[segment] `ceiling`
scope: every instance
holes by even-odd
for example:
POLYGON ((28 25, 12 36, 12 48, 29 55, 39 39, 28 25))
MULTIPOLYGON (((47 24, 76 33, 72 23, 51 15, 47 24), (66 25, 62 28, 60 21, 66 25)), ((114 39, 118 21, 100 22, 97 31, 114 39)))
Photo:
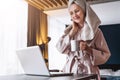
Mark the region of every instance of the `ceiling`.
MULTIPOLYGON (((96 13, 100 19, 102 23, 100 24, 120 24, 120 0, 87 0, 87 1, 96 13)), ((29 4, 39 9, 40 10, 41 10, 47 14, 48 15, 54 18, 64 24, 70 24, 71 22, 71 21, 67 8, 68 0, 24 0, 28 2, 28 4, 29 4)))
POLYGON ((25 0, 31 5, 32 5, 37 8, 43 11, 56 9, 63 8, 67 7, 68 0, 25 0))
MULTIPOLYGON (((31 5, 43 11, 51 10, 60 9, 66 8, 69 0, 24 0, 26 1, 31 5)), ((115 0, 86 0, 88 3, 93 4, 106 2, 111 1, 117 1, 115 0)))

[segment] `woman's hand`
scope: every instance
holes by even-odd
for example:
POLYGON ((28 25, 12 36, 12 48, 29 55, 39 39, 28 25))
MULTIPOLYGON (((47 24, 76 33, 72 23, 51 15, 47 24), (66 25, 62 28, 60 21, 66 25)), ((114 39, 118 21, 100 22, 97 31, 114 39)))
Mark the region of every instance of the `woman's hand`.
POLYGON ((79 46, 80 46, 80 50, 85 51, 89 52, 87 53, 92 53, 92 48, 88 46, 86 41, 81 40, 79 46))
POLYGON ((73 23, 72 28, 69 34, 70 37, 72 37, 77 33, 78 29, 78 24, 74 22, 73 23))

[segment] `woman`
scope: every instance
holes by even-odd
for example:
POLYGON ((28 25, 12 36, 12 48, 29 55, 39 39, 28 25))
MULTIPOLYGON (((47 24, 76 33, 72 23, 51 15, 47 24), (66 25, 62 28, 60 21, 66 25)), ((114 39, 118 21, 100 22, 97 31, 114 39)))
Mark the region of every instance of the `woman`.
POLYGON ((58 50, 62 53, 67 54, 67 61, 63 70, 65 72, 69 72, 77 74, 77 73, 86 74, 98 74, 98 79, 100 80, 100 77, 98 65, 104 64, 109 58, 110 56, 111 55, 106 42, 102 33, 100 29, 98 28, 101 22, 100 21, 98 17, 88 4, 87 4, 85 0, 69 0, 68 8, 69 14, 70 12, 71 19, 73 22, 73 24, 67 27, 64 32, 63 36, 61 37, 60 38, 56 46, 58 50), (75 40, 79 41, 79 51, 76 51, 72 52, 71 49, 71 40, 75 40))

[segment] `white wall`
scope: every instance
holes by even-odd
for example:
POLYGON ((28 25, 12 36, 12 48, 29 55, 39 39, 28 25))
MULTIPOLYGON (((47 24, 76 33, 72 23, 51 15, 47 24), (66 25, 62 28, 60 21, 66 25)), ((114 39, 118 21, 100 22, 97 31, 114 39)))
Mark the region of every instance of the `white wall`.
POLYGON ((49 68, 52 69, 60 69, 60 71, 63 67, 66 61, 66 57, 65 54, 62 54, 58 52, 56 48, 56 44, 60 36, 62 35, 65 28, 65 24, 62 23, 56 20, 54 17, 48 16, 48 26, 49 30, 48 28, 48 34, 51 38, 51 40, 48 44, 49 59, 49 68))

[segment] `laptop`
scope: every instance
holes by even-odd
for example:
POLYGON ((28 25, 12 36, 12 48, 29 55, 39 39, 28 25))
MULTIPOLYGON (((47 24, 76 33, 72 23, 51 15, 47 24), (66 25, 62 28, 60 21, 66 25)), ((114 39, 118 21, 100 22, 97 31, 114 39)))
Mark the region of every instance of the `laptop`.
POLYGON ((20 61, 21 65, 22 66, 25 73, 25 74, 30 75, 34 75, 38 76, 36 75, 40 76, 38 75, 45 76, 53 76, 51 77, 58 76, 71 76, 74 74, 72 73, 55 72, 50 72, 49 69, 48 69, 44 59, 42 55, 41 48, 40 50, 39 46, 32 46, 28 47, 16 50, 16 53, 20 61))

